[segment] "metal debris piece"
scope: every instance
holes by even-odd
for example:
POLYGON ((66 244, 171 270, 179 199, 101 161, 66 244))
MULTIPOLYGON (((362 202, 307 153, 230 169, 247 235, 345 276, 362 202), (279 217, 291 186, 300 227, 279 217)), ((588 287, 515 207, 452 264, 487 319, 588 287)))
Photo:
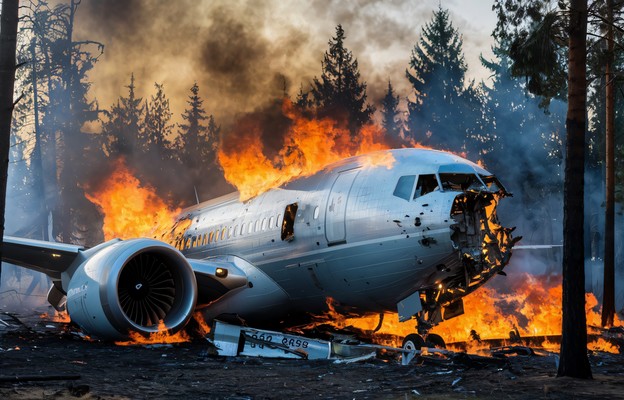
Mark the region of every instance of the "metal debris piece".
MULTIPOLYGON (((388 346, 360 343, 355 343, 351 340, 343 341, 331 341, 316 339, 273 331, 262 330, 228 324, 221 321, 215 321, 213 325, 213 337, 211 341, 217 349, 217 353, 222 356, 252 356, 270 358, 284 358, 313 360, 326 359, 344 363, 368 360, 376 355, 377 350, 382 350, 400 353, 402 366, 409 364, 416 354, 421 354, 420 350, 408 350, 388 346)), ((428 349, 432 352, 441 351, 437 349, 428 349)))
POLYGON ((531 347, 525 346, 516 345, 512 346, 506 346, 491 348, 490 351, 493 357, 504 358, 506 355, 513 354, 521 356, 531 356, 536 355, 534 351, 531 347))

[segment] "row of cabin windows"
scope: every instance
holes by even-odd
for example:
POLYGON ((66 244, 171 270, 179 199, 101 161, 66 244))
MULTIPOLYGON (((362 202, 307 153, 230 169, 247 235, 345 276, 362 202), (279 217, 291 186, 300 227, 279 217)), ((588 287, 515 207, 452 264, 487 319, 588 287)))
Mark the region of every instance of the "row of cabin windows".
POLYGON ((197 247, 206 246, 206 245, 234 237, 245 235, 268 230, 272 230, 279 227, 279 222, 282 214, 278 214, 277 217, 273 216, 259 220, 249 222, 234 226, 218 228, 197 236, 188 237, 177 241, 175 247, 181 250, 197 247))

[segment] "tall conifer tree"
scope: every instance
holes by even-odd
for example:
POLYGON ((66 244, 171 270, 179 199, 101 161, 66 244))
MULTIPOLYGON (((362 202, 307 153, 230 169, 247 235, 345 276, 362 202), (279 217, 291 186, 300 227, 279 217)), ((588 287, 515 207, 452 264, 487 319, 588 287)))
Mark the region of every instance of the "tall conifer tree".
POLYGON ((413 97, 408 97, 408 109, 409 113, 407 124, 410 135, 419 142, 443 149, 448 149, 456 151, 465 150, 469 139, 480 131, 482 115, 479 94, 473 84, 465 88, 465 73, 467 69, 462 49, 462 38, 449 19, 449 12, 440 7, 433 15, 432 20, 424 26, 420 40, 413 50, 406 76, 414 90, 413 97))
POLYGON ((400 116, 400 110, 398 110, 399 101, 399 97, 395 92, 390 81, 388 83, 388 88, 386 94, 382 100, 382 125, 388 136, 395 139, 400 137, 402 130, 403 122, 400 116))
POLYGON ((374 108, 366 103, 366 82, 360 82, 360 74, 357 60, 344 45, 345 33, 340 24, 336 28, 336 36, 329 41, 329 50, 325 53, 322 65, 322 73, 320 78, 314 78, 311 94, 313 102, 319 112, 319 116, 329 116, 346 123, 353 137, 363 125, 370 121, 374 108))

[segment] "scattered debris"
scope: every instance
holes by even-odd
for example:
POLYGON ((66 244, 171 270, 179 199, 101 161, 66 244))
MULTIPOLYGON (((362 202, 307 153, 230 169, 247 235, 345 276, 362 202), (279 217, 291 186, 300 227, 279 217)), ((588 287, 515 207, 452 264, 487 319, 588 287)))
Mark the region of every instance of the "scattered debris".
MULTIPOLYGON (((318 360, 322 359, 339 361, 343 363, 362 361, 375 357, 378 350, 383 350, 387 352, 394 352, 402 355, 401 359, 402 364, 406 365, 413 359, 416 354, 421 354, 421 350, 408 350, 394 347, 356 342, 351 339, 346 339, 337 341, 316 339, 273 331, 263 330, 229 324, 219 321, 214 321, 212 333, 213 338, 211 342, 216 346, 218 355, 227 356, 252 356, 268 358, 288 358, 312 360, 318 360)), ((434 352, 442 350, 430 349, 434 352)))
POLYGON ((536 355, 534 351, 531 347, 523 346, 516 345, 514 346, 509 346, 495 347, 490 349, 490 353, 491 353, 493 357, 497 357, 501 358, 511 354, 522 356, 531 356, 536 355))

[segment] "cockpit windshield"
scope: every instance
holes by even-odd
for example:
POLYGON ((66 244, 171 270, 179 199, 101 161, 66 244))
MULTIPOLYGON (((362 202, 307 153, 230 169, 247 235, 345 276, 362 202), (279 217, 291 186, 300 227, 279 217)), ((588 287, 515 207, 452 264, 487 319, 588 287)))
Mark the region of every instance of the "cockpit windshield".
POLYGON ((439 181, 441 184, 442 191, 452 191, 463 192, 468 191, 479 192, 483 191, 492 192, 506 191, 496 177, 492 175, 486 176, 473 173, 463 173, 447 172, 438 174, 406 175, 399 178, 392 195, 408 201, 413 200, 440 189, 439 181))
POLYGON ((457 173, 440 173, 440 180, 442 184, 442 189, 450 191, 459 191, 474 190, 478 191, 486 189, 483 184, 475 174, 457 173))
POLYGON ((500 192, 498 191, 506 192, 505 188, 503 186, 497 178, 493 175, 487 176, 481 175, 480 177, 487 187, 489 191, 494 192, 500 192))

